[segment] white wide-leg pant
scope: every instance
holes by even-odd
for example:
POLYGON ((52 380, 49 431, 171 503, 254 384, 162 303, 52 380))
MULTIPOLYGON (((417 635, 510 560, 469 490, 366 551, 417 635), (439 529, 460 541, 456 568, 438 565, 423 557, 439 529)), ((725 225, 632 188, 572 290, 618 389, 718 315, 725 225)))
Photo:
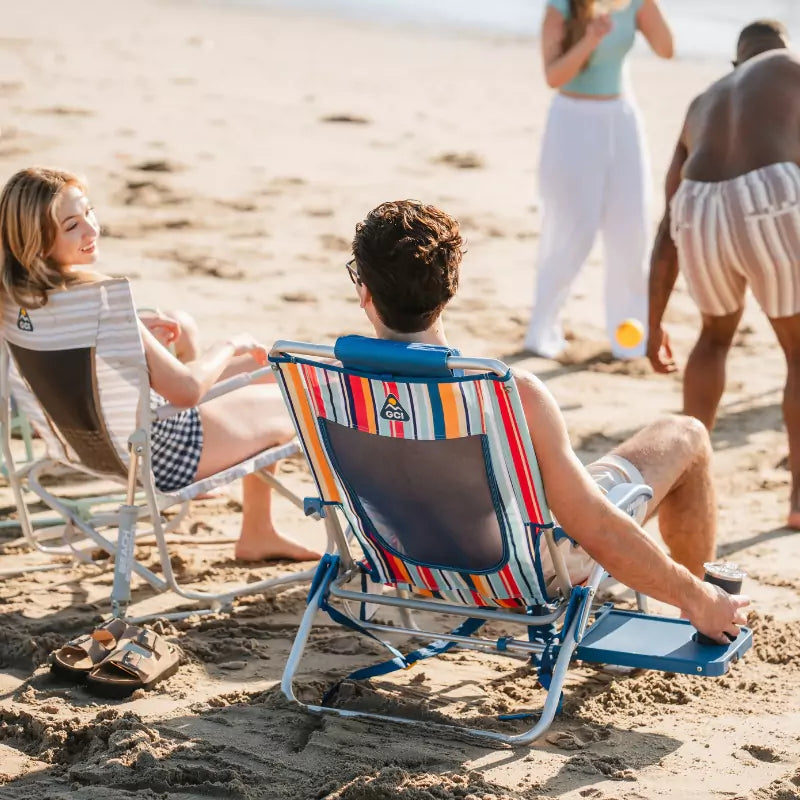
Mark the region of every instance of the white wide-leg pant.
POLYGON ((649 162, 638 110, 631 96, 607 100, 577 99, 558 94, 552 102, 543 142, 540 167, 540 191, 542 223, 534 307, 525 339, 526 348, 552 358, 566 346, 559 316, 573 282, 589 254, 598 231, 602 231, 605 261, 605 324, 614 355, 624 359, 645 354, 646 340, 634 348, 622 348, 615 340, 615 331, 620 322, 631 317, 647 325, 647 253, 650 189, 649 162))

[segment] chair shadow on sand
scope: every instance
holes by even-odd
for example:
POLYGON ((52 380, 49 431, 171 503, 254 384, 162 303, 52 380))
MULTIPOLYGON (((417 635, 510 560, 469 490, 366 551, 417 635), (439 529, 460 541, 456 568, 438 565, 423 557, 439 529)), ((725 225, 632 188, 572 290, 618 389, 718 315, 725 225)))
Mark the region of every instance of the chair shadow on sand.
MULTIPOLYGON (((467 738, 433 736, 427 728, 398 730, 383 723, 310 715, 288 704, 277 685, 264 691, 233 689, 227 680, 227 692, 196 703, 189 714, 143 721, 126 702, 102 710, 91 720, 56 718, 37 711, 16 715, 15 730, 2 742, 31 756, 47 755, 41 769, 3 785, 3 797, 18 800, 34 796, 115 797, 146 789, 157 793, 238 798, 321 798, 362 784, 384 794, 354 793, 346 797, 417 797, 415 787, 452 787, 478 795, 495 794, 517 798, 557 796, 606 780, 634 781, 636 771, 653 766, 684 743, 670 736, 618 728, 564 715, 546 738, 529 747, 496 751, 487 763, 488 750, 467 738), (465 771, 465 765, 480 759, 493 770, 515 764, 526 780, 511 788, 487 779, 478 771, 465 771), (566 757, 554 775, 538 780, 536 761, 557 753, 566 757)), ((51 702, 64 688, 40 673, 29 683, 32 691, 51 702)), ((270 678, 277 679, 290 641, 286 639, 269 664, 270 678)), ((91 700, 86 690, 71 690, 70 702, 87 707, 91 700), (86 694, 86 702, 78 702, 78 693, 86 694)), ((319 680, 310 679, 304 689, 319 692, 319 680)))

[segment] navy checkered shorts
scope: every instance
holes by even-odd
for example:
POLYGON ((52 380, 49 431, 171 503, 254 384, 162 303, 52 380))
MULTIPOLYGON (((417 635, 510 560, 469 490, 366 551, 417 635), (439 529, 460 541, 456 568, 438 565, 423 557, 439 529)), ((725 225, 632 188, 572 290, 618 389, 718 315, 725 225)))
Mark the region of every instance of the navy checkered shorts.
POLYGON ((197 408, 189 408, 167 419, 155 421, 151 428, 151 446, 152 468, 156 486, 161 492, 171 492, 194 482, 202 450, 203 440, 202 422, 197 408))

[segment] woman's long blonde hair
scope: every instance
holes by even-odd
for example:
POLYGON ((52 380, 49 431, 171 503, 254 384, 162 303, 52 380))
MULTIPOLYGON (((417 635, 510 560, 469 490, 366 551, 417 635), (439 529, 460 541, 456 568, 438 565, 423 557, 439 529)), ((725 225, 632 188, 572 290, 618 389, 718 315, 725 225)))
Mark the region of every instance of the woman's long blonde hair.
POLYGON ((0 267, 0 297, 23 307, 39 307, 47 304, 47 291, 87 280, 81 273, 68 271, 65 265, 56 264, 48 257, 54 245, 58 224, 55 214, 56 202, 62 191, 69 186, 75 186, 86 192, 86 183, 74 174, 61 170, 38 167, 33 167, 16 172, 7 183, 0 196, 0 244, 2 248, 0 267))
POLYGON ((566 21, 565 30, 565 35, 562 47, 562 53, 566 53, 569 49, 581 39, 585 32, 588 24, 593 15, 594 7, 594 0, 569 0, 570 15, 566 21))

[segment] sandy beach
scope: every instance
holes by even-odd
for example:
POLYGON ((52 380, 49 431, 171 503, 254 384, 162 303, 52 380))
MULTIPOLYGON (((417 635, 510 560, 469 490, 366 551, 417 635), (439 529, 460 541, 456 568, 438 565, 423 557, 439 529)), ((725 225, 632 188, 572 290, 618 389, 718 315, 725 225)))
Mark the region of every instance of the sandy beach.
MULTIPOLYGON (((655 376, 646 361, 613 362, 603 335, 600 249, 582 273, 566 311, 572 345, 559 363, 520 352, 532 296, 539 224, 535 189, 539 146, 550 96, 541 76, 536 41, 522 37, 483 38, 253 9, 174 2, 56 4, 53 0, 30 0, 4 7, 0 47, 0 182, 30 164, 61 166, 86 175, 104 233, 100 265, 104 272, 130 277, 139 306, 184 307, 202 321, 204 342, 245 329, 269 345, 278 337, 328 342, 345 333, 370 333, 344 269, 355 223, 380 201, 413 197, 439 205, 459 219, 468 242, 459 294, 445 318, 449 337, 466 354, 501 357, 544 378, 564 410, 574 448, 588 462, 660 414, 681 410, 681 376, 655 376)), ((787 447, 781 414, 784 361, 767 324, 750 298, 729 362, 728 385, 713 438, 720 517, 719 552, 746 568, 756 646, 725 678, 706 679, 643 672, 619 676, 584 665, 571 670, 563 713, 543 740, 521 750, 492 750, 427 731, 308 716, 285 702, 277 684, 304 603, 306 587, 242 599, 233 613, 156 625, 188 654, 177 675, 126 702, 106 702, 50 676, 46 661, 51 650, 106 617, 112 572, 107 561, 3 580, 0 586, 0 799, 83 800, 239 798, 250 800, 519 799, 800 798, 800 582, 796 571, 797 535, 781 527, 788 507, 787 447)), ((362 705, 409 711, 422 719, 490 717, 519 708, 536 710, 543 697, 533 673, 515 662, 469 652, 453 654, 355 691, 362 705)), ((230 540, 239 531, 240 489, 233 486, 226 495, 196 502, 172 544, 173 566, 188 585, 205 589, 304 567, 281 564, 237 565, 230 540)), ((653 220, 661 213, 660 188, 686 104, 728 66, 723 59, 666 63, 643 57, 633 61, 634 84, 646 122, 653 164, 653 220)), ((304 697, 315 698, 336 678, 379 657, 372 644, 331 625, 317 628, 299 682, 304 697)), ((698 316, 681 283, 665 321, 681 364, 693 343, 698 316)), ((283 530, 319 547, 325 542, 322 528, 279 498, 276 515, 283 530)), ((20 546, 18 528, 0 528, 0 569, 47 561, 20 546)), ((136 583, 133 614, 159 613, 180 604, 136 583)), ((311 493, 310 478, 301 460, 283 464, 281 474, 298 492, 311 493)), ((2 519, 14 518, 14 501, 5 483, 0 489, 2 519)), ((139 557, 153 565, 157 556, 144 545, 139 557)))

